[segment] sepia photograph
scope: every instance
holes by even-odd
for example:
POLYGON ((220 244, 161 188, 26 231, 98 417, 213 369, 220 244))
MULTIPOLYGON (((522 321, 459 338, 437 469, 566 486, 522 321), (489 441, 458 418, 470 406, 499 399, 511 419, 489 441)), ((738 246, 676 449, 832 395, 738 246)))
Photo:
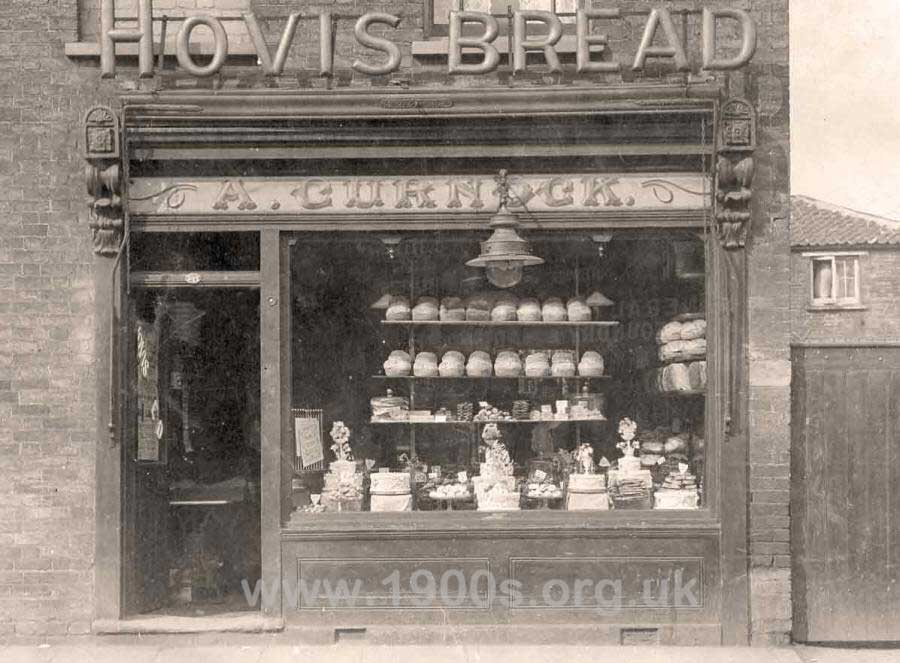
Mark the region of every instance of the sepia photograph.
POLYGON ((900 55, 897 0, 0 0, 0 661, 15 663, 393 662, 894 663, 900 660, 900 55))

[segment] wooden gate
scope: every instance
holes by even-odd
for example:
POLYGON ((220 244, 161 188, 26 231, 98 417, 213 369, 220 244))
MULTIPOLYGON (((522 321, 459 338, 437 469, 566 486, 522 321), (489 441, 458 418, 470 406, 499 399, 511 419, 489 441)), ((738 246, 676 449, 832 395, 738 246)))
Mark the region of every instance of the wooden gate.
POLYGON ((900 641, 900 347, 807 347, 794 349, 792 389, 792 533, 795 640, 810 642, 900 641))

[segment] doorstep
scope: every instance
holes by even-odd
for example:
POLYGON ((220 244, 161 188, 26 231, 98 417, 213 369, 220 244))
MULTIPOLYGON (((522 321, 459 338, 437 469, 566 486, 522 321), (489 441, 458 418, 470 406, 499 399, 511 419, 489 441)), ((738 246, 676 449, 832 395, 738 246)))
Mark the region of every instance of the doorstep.
POLYGON ((272 617, 259 614, 250 614, 240 613, 205 616, 142 615, 120 620, 95 620, 92 624, 92 633, 97 634, 181 634, 214 632, 225 633, 261 633, 282 631, 284 627, 284 620, 280 617, 272 617))

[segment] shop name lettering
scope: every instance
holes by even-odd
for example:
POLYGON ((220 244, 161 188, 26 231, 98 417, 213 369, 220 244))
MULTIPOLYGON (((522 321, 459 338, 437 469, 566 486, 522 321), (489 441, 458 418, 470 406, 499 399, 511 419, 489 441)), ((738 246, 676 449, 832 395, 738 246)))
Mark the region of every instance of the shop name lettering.
MULTIPOLYGON (((465 207, 477 210, 486 206, 483 197, 485 180, 449 180, 442 182, 414 179, 385 180, 369 179, 335 181, 314 178, 300 181, 289 193, 304 210, 323 210, 340 206, 350 209, 365 210, 389 206, 395 209, 457 209, 465 207)), ((635 196, 616 193, 617 177, 585 177, 578 179, 554 177, 544 180, 519 183, 513 186, 509 207, 526 207, 532 199, 549 208, 578 207, 634 207, 635 196)), ((241 180, 225 180, 221 185, 212 205, 213 209, 223 211, 234 209, 245 211, 256 210, 259 206, 241 180)), ((675 200, 670 184, 663 180, 651 180, 642 184, 651 186, 658 202, 665 203, 675 200)), ((170 196, 170 208, 173 200, 177 207, 183 198, 170 196)), ((491 202, 496 198, 496 191, 492 191, 491 202)), ((702 195, 702 191, 691 194, 702 195)))
MULTIPOLYGON (((702 12, 701 45, 701 69, 709 71, 738 69, 750 61, 756 49, 757 33, 754 21, 746 11, 732 8, 704 8, 702 12), (740 32, 740 44, 736 53, 726 56, 717 53, 717 29, 724 21, 737 22, 740 32)), ((501 54, 495 43, 500 31, 497 17, 487 13, 472 11, 451 11, 448 18, 447 65, 449 74, 487 74, 500 66, 501 54), (476 55, 477 62, 463 62, 463 52, 476 55)), ((193 15, 183 20, 176 38, 176 57, 180 67, 191 75, 205 77, 219 73, 228 55, 228 36, 221 20, 212 15, 193 15), (190 35, 201 26, 212 32, 213 55, 201 65, 190 51, 190 35)), ((562 68, 556 47, 563 35, 563 23, 555 13, 537 10, 517 10, 513 12, 509 62, 514 73, 527 70, 527 52, 541 51, 549 71, 561 72, 562 68), (529 34, 529 27, 537 23, 544 24, 543 34, 529 34)), ((114 77, 116 67, 115 44, 125 42, 137 43, 139 75, 146 78, 154 75, 152 0, 138 0, 137 28, 115 28, 114 0, 101 0, 101 70, 104 77, 114 77)), ((635 71, 643 70, 649 58, 669 60, 677 71, 690 71, 692 67, 686 54, 686 45, 669 9, 658 7, 649 9, 640 42, 630 66, 635 71)), ((353 28, 354 39, 361 45, 375 52, 365 60, 356 58, 351 65, 354 71, 369 75, 387 75, 400 70, 401 50, 396 42, 369 31, 372 26, 380 26, 380 33, 402 26, 402 17, 384 12, 369 12, 358 18, 353 28)), ((608 36, 592 29, 597 25, 623 19, 619 8, 579 9, 575 16, 576 40, 576 71, 580 74, 619 72, 620 62, 601 58, 600 53, 609 47, 608 36)), ((254 13, 243 13, 242 17, 255 49, 259 65, 267 76, 282 74, 300 21, 311 16, 299 13, 290 13, 273 54, 254 13)), ((334 34, 332 14, 323 12, 313 17, 319 21, 319 74, 330 77, 334 70, 334 34)))

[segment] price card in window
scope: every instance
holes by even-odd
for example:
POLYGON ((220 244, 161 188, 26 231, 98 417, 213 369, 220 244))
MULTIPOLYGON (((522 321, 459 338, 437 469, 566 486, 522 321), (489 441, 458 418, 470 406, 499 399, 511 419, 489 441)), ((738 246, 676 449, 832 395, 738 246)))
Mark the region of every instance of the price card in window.
POLYGON ((324 461, 324 452, 322 442, 320 420, 316 417, 295 417, 294 422, 296 453, 301 460, 301 467, 307 467, 324 461))

